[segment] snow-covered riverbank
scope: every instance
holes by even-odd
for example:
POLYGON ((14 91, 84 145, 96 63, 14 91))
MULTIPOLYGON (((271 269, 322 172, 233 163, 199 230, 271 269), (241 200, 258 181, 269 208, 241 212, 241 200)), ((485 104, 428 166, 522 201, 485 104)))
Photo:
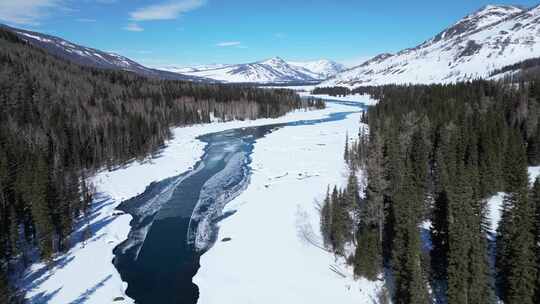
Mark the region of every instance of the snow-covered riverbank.
MULTIPOLYGON (((349 111, 351 107, 332 104, 327 109, 316 111, 298 111, 277 119, 263 119, 251 121, 208 124, 174 129, 174 137, 161 152, 159 157, 143 163, 133 163, 118 170, 101 172, 92 178, 99 194, 92 207, 90 222, 91 237, 88 242, 76 244, 69 252, 57 258, 51 269, 40 263, 31 266, 21 277, 21 285, 30 303, 109 303, 116 299, 123 299, 122 303, 133 303, 124 295, 125 287, 112 263, 113 249, 127 237, 130 229, 129 223, 131 219, 130 215, 120 214, 115 210, 121 201, 142 193, 151 182, 177 175, 190 169, 202 156, 204 144, 195 138, 201 135, 228 129, 308 119, 317 119, 335 112, 349 111)), ((73 235, 74 244, 80 240, 85 229, 82 224, 73 235)))
POLYGON ((228 303, 373 303, 382 284, 363 281, 354 281, 351 268, 345 266, 342 260, 336 261, 334 255, 320 248, 319 216, 317 202, 322 200, 328 185, 343 185, 347 179, 343 156, 344 145, 347 133, 352 136, 358 133, 360 114, 354 114, 342 121, 280 129, 257 141, 253 155, 251 183, 242 194, 226 206, 225 210, 237 210, 235 214, 220 223, 219 241, 201 257, 201 267, 194 279, 200 290, 200 304, 228 303))

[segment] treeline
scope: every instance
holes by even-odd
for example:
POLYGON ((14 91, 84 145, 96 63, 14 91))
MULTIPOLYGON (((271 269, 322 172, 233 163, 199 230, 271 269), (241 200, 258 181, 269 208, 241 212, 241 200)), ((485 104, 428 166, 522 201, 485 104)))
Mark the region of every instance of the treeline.
POLYGON ((312 94, 317 95, 328 95, 336 97, 339 96, 345 96, 351 94, 351 90, 349 88, 345 87, 341 87, 337 86, 338 87, 317 87, 313 89, 312 94))
POLYGON ((55 252, 67 250, 75 219, 84 216, 92 199, 91 185, 86 182, 86 177, 99 167, 113 167, 136 158, 140 159, 155 151, 171 136, 170 127, 209 122, 215 120, 252 119, 262 117, 277 117, 297 108, 324 107, 324 103, 302 100, 290 90, 270 90, 244 86, 208 85, 185 82, 149 79, 126 72, 101 70, 80 66, 61 60, 27 44, 7 30, 0 29, 0 303, 8 303, 9 291, 7 276, 9 268, 17 261, 29 262, 27 256, 36 246, 42 259, 51 260, 55 252))
POLYGON ((539 164, 540 116, 540 77, 517 84, 481 81, 451 85, 407 86, 389 86, 360 89, 356 91, 371 94, 380 103, 370 109, 365 119, 369 126, 369 137, 360 136, 358 146, 348 149, 355 152, 354 167, 363 168, 368 179, 364 197, 359 204, 360 215, 356 228, 356 253, 349 259, 355 267, 355 273, 373 279, 389 271, 394 303, 494 303, 499 299, 507 303, 539 303, 540 284, 540 180, 530 187, 527 166, 539 164), (489 228, 487 198, 499 192, 505 192, 499 225, 495 233, 489 228))
POLYGON ((489 73, 490 77, 509 72, 518 72, 517 75, 524 73, 526 74, 535 73, 537 74, 540 73, 540 58, 532 58, 520 62, 497 69, 489 73))

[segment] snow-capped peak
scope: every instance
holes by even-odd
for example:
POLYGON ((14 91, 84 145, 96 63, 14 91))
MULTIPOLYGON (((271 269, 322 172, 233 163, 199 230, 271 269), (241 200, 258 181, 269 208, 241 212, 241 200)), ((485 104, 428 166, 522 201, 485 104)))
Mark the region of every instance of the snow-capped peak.
POLYGON ((502 5, 486 5, 481 9, 461 19, 434 37, 430 42, 437 42, 443 39, 446 40, 461 36, 495 24, 513 16, 524 12, 524 9, 516 6, 502 5))
POLYGON ((206 67, 202 66, 189 68, 165 68, 166 70, 180 72, 190 75, 204 77, 226 82, 239 83, 315 83, 328 78, 343 70, 343 66, 330 60, 323 59, 315 61, 297 62, 289 62, 280 57, 276 56, 268 59, 251 63, 243 64, 215 65, 206 67))
POLYGON ((316 77, 320 79, 325 79, 335 75, 345 69, 343 65, 333 61, 325 59, 318 59, 320 60, 311 61, 293 62, 289 62, 288 61, 289 65, 304 69, 308 71, 317 75, 316 77))
POLYGON ((259 63, 273 66, 278 66, 287 65, 287 62, 281 58, 276 56, 269 59, 265 60, 259 63))
POLYGON ((357 67, 347 70, 324 82, 321 86, 343 85, 353 87, 371 85, 420 83, 449 83, 474 79, 492 77, 492 72, 505 66, 511 65, 524 60, 540 56, 540 5, 527 10, 514 6, 490 5, 464 17, 431 39, 413 48, 402 50, 394 55, 386 54, 379 55, 357 67))

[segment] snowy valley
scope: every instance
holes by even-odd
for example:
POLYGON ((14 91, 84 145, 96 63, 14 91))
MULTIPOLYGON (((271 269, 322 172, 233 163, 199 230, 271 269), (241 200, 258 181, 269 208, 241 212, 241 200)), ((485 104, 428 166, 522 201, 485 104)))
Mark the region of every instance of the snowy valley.
MULTIPOLYGON (((540 5, 487 5, 469 14, 415 47, 378 55, 352 67, 329 59, 303 60, 297 58, 346 58, 321 46, 336 37, 354 39, 346 29, 365 13, 378 17, 369 5, 350 4, 356 13, 320 11, 321 27, 296 23, 302 17, 284 10, 278 24, 290 19, 296 27, 282 34, 272 17, 271 32, 260 33, 246 27, 245 20, 276 16, 274 11, 260 9, 266 2, 229 10, 240 15, 229 16, 217 1, 171 0, 142 6, 135 0, 127 15, 122 1, 83 1, 90 11, 107 6, 105 13, 126 15, 122 28, 109 28, 111 20, 79 18, 89 32, 109 32, 131 48, 127 55, 146 43, 164 58, 137 58, 144 62, 160 62, 147 66, 122 55, 85 46, 33 30, 41 26, 38 21, 26 24, 22 21, 42 14, 29 9, 25 16, 5 21, 6 12, 16 5, 0 3, 0 34, 0 304, 283 304, 430 304, 540 304, 540 5), (167 47, 185 39, 192 42, 181 50, 167 47), (314 49, 320 54, 294 54, 294 44, 299 50, 314 49), (274 47, 277 41, 292 43, 287 49, 274 47), (223 60, 219 63, 188 66, 190 62, 207 63, 223 60), (251 62, 245 58, 269 58, 251 62)), ((52 1, 37 8, 57 9, 63 1, 52 1)), ((342 9, 346 4, 331 2, 327 7, 342 9)), ((82 11, 64 8, 69 18, 82 11)), ((332 44, 349 55, 352 50, 332 44)))

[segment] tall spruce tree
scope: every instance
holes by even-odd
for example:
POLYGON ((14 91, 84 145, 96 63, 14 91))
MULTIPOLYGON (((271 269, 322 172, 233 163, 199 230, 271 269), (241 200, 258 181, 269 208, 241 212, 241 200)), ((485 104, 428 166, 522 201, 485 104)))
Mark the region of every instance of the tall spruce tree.
POLYGON ((363 276, 371 280, 375 280, 382 269, 382 251, 384 220, 384 191, 386 187, 383 168, 383 150, 382 141, 377 133, 373 132, 371 138, 369 145, 366 171, 368 178, 368 184, 365 191, 365 203, 362 208, 361 213, 358 230, 356 235, 357 243, 354 266, 356 275, 363 276))
POLYGON ((425 196, 419 196, 420 192, 415 182, 416 178, 413 175, 413 167, 409 159, 406 159, 403 169, 403 178, 395 197, 392 207, 395 221, 394 224, 394 235, 392 249, 392 266, 395 279, 394 303, 412 304, 428 303, 428 299, 424 274, 422 267, 421 242, 420 238, 418 206, 424 204, 425 196))
POLYGON ((320 211, 321 215, 320 220, 321 232, 323 240, 323 244, 325 248, 331 248, 332 244, 331 232, 332 222, 331 205, 330 190, 328 186, 325 198, 321 207, 320 211))
POLYGON ((431 215, 432 227, 430 232, 433 246, 431 253, 431 263, 433 279, 443 283, 443 288, 447 278, 448 259, 449 245, 448 235, 449 217, 449 203, 448 194, 450 181, 454 179, 450 176, 453 172, 455 165, 455 153, 451 153, 452 145, 450 141, 449 131, 445 129, 441 129, 437 134, 434 168, 435 190, 435 197, 431 215))
POLYGON ((534 225, 534 208, 532 200, 528 198, 528 178, 525 148, 519 136, 510 136, 507 147, 505 171, 506 181, 506 195, 504 199, 502 219, 498 229, 497 248, 497 269, 499 277, 499 290, 505 303, 514 304, 514 303, 533 304, 536 284, 536 267, 534 225))
POLYGON ((536 244, 536 255, 537 259, 536 260, 537 264, 536 269, 537 280, 536 287, 535 303, 540 303, 540 178, 537 178, 534 183, 531 197, 533 202, 535 206, 536 224, 535 222, 536 244))

